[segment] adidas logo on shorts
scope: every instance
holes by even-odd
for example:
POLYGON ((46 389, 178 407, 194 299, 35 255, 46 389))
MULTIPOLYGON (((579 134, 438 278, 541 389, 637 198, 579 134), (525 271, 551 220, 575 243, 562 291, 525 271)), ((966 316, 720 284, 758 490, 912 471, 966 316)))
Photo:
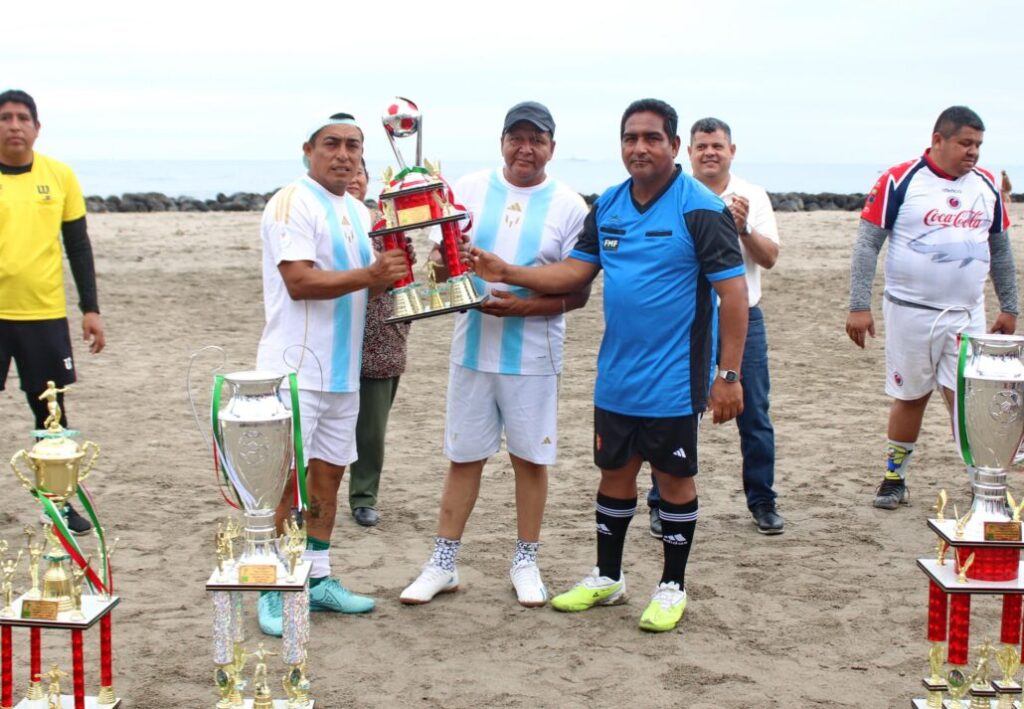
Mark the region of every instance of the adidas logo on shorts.
POLYGON ((685 459, 687 457, 685 451, 681 446, 680 448, 676 449, 673 453, 674 456, 677 457, 685 459))

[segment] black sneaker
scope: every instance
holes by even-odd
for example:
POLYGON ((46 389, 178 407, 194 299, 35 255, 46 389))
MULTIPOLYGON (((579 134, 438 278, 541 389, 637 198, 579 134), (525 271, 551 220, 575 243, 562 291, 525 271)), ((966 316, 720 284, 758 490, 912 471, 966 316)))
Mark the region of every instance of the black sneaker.
POLYGON ((750 510, 755 524, 760 533, 769 535, 782 534, 784 527, 784 519, 777 513, 775 503, 773 502, 762 502, 754 505, 750 510))
POLYGON ((900 504, 909 505, 909 490, 905 483, 902 479, 898 480, 892 480, 885 477, 877 489, 874 497, 873 506, 880 509, 895 510, 900 504))
POLYGON ((93 527, 92 523, 87 519, 83 517, 74 509, 70 503, 66 503, 63 509, 63 512, 69 529, 74 535, 79 536, 88 533, 93 527))
POLYGON ((650 532, 651 536, 660 539, 663 537, 662 524, 658 508, 650 508, 650 532))

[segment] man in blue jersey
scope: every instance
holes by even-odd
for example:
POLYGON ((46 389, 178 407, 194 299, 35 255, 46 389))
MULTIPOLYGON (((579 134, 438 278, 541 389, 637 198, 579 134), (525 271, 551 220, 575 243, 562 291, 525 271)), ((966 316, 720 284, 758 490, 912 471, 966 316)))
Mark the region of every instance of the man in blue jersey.
POLYGON ((730 420, 742 412, 743 394, 739 373, 747 327, 748 305, 743 262, 734 220, 722 201, 674 163, 680 146, 677 114, 671 106, 657 99, 641 99, 627 107, 620 126, 621 154, 631 179, 604 192, 591 210, 572 256, 560 263, 534 268, 515 265, 481 249, 472 249, 476 272, 487 281, 513 284, 548 293, 569 292, 584 287, 604 269, 604 311, 606 327, 599 354, 595 398, 594 460, 601 471, 596 507, 597 567, 574 588, 552 599, 552 607, 565 612, 624 602, 626 589, 621 560, 626 533, 637 504, 636 476, 644 460, 649 462, 660 487, 664 561, 661 580, 640 619, 640 629, 657 632, 675 629, 686 606, 685 571, 697 519, 697 429, 702 412, 710 408, 715 424, 730 420), (721 298, 719 371, 708 393, 712 372, 716 293, 721 298))
MULTIPOLYGON (((491 295, 480 312, 472 311, 457 316, 453 334, 447 400, 444 452, 451 462, 444 488, 433 554, 418 577, 399 596, 404 604, 424 604, 439 593, 455 591, 460 583, 456 563, 463 532, 478 495, 482 471, 487 459, 499 451, 503 431, 515 476, 517 539, 509 576, 521 606, 542 607, 549 597, 536 560, 547 493, 547 467, 556 460, 558 377, 561 370, 565 312, 585 305, 589 294, 588 284, 550 296, 481 283, 476 285, 491 295)), ((473 213, 472 241, 518 264, 539 265, 560 262, 571 253, 588 211, 580 194, 546 174, 546 166, 555 151, 554 120, 546 107, 533 101, 514 105, 506 115, 500 142, 504 167, 467 175, 454 185, 455 198, 473 213)))

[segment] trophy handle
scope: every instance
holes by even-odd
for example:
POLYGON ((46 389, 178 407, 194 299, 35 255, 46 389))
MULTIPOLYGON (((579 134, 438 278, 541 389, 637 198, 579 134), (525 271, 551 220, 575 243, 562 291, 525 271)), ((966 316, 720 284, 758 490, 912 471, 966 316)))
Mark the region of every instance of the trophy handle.
MULTIPOLYGON (((195 360, 205 352, 210 351, 217 351, 221 356, 221 360, 220 364, 210 370, 215 373, 221 370, 227 362, 227 358, 225 350, 218 346, 210 345, 193 352, 189 359, 189 363, 186 374, 186 393, 197 428, 207 447, 212 449, 213 445, 212 440, 206 435, 209 428, 205 427, 201 424, 192 392, 191 377, 193 367, 195 360)), ((214 422, 210 422, 212 427, 214 422)))
POLYGON ((28 457, 27 452, 23 449, 13 455, 10 461, 10 465, 13 471, 25 489, 32 493, 35 489, 35 486, 22 472, 17 463, 18 459, 25 459, 29 465, 29 469, 31 469, 31 461, 28 457))
POLYGON ((92 441, 87 441, 83 444, 82 449, 83 453, 87 451, 91 448, 93 452, 84 470, 80 472, 79 479, 79 483, 84 482, 86 478, 87 478, 100 454, 100 447, 92 441))

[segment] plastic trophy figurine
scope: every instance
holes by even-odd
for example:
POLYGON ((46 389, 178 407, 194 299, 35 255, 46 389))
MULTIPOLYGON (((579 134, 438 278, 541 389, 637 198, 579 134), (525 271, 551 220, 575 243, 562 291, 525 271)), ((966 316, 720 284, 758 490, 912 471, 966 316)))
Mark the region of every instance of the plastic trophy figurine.
POLYGON ((29 569, 31 581, 31 588, 26 594, 26 598, 34 600, 41 598, 41 591, 39 585, 39 571, 41 558, 45 549, 45 543, 34 544, 34 538, 36 533, 33 527, 27 525, 24 529, 27 541, 27 549, 29 553, 29 569))
POLYGON ((288 563, 288 574, 286 578, 286 582, 291 583, 296 583, 295 570, 298 562, 305 550, 306 546, 306 534, 305 529, 290 519, 286 521, 286 535, 284 539, 283 551, 288 563))
POLYGON ((224 529, 223 525, 218 523, 217 529, 215 537, 217 564, 217 580, 223 583, 226 579, 224 571, 225 562, 229 555, 229 549, 231 542, 224 529))
POLYGON ((1001 681, 1004 685, 1008 685, 1014 682, 1014 678, 1020 667, 1021 663, 1020 653, 1018 649, 1015 645, 1006 645, 995 654, 996 660, 1002 673, 1001 681))
POLYGON ((288 698, 287 709, 305 709, 309 703, 310 682, 305 675, 305 669, 306 663, 304 658, 302 662, 293 666, 282 678, 282 684, 288 698))
POLYGON ((971 518, 974 510, 973 507, 967 511, 963 517, 959 517, 956 505, 954 505, 954 516, 957 517, 955 532, 956 539, 962 539, 965 533, 965 529, 971 518))
POLYGON ((55 662, 51 669, 46 675, 49 681, 47 692, 47 709, 62 709, 62 704, 60 682, 61 677, 69 677, 68 673, 61 671, 55 662))
POLYGON ((948 549, 948 545, 943 539, 939 538, 937 545, 937 562, 939 566, 944 566, 946 562, 945 559, 945 555, 948 549))
POLYGON ((961 565, 959 557, 959 553, 954 553, 957 560, 958 567, 958 583, 967 583, 967 572, 968 570, 974 562, 975 558, 975 554, 973 551, 961 565))
POLYGON ((425 268, 427 274, 429 303, 429 310, 435 310, 442 309, 445 307, 437 282, 436 271, 437 265, 428 258, 426 261, 425 268))
POLYGON ((13 605, 13 591, 12 578, 23 554, 23 550, 19 550, 16 558, 12 560, 6 558, 0 565, 0 573, 2 573, 3 579, 0 589, 2 592, 4 603, 3 609, 0 612, 0 616, 9 618, 14 616, 13 605))
POLYGON ((381 120, 400 169, 393 177, 389 168, 384 177, 384 188, 379 198, 384 219, 369 233, 371 237, 380 236, 385 250, 405 249, 407 230, 439 226, 441 233, 440 251, 448 276, 447 286, 448 302, 441 301, 441 307, 425 308, 418 292, 410 262, 407 258, 407 274, 393 284, 393 316, 385 322, 396 322, 475 308, 483 301, 467 268, 462 262, 463 235, 459 222, 470 219, 468 213, 453 202, 455 198, 450 188, 440 175, 439 167, 422 159, 422 116, 416 104, 398 96, 387 108, 381 120), (396 139, 416 135, 416 158, 414 164, 408 166, 397 145, 396 139))
POLYGON ((1016 522, 1020 522, 1021 511, 1024 510, 1024 500, 1022 500, 1021 504, 1017 505, 1011 493, 1007 490, 1007 500, 1012 512, 1012 521, 1016 522))
POLYGON ((944 520, 944 513, 947 502, 947 494, 945 489, 941 489, 938 495, 936 504, 934 508, 936 511, 936 519, 940 521, 944 520))
POLYGON ((939 642, 934 642, 929 651, 929 666, 931 674, 929 679, 933 684, 937 684, 943 681, 942 671, 944 662, 944 649, 943 644, 939 642))
POLYGON ((227 558, 226 562, 229 567, 233 567, 235 563, 234 554, 234 542, 241 537, 244 530, 242 526, 238 523, 236 519, 232 517, 228 517, 224 530, 225 534, 225 538, 227 545, 227 558))
POLYGON ((256 652, 249 655, 257 659, 257 663, 255 666, 253 675, 254 701, 252 705, 252 709, 273 709, 273 702, 267 680, 267 667, 265 659, 269 656, 275 656, 279 653, 268 652, 261 641, 256 652))
POLYGON ((91 556, 86 561, 85 566, 72 569, 71 598, 72 596, 73 609, 70 617, 75 620, 83 620, 85 617, 82 611, 82 598, 83 588, 87 571, 91 562, 91 556))
POLYGON ((62 417, 62 412, 58 400, 58 395, 70 391, 68 386, 57 388, 54 381, 47 381, 47 389, 38 396, 38 400, 47 402, 48 415, 44 422, 44 429, 51 432, 58 433, 63 430, 60 421, 62 417))
POLYGON ((987 687, 990 683, 991 679, 991 660, 994 654, 994 648, 987 639, 983 644, 974 648, 979 654, 976 667, 972 677, 972 682, 974 685, 987 687))

